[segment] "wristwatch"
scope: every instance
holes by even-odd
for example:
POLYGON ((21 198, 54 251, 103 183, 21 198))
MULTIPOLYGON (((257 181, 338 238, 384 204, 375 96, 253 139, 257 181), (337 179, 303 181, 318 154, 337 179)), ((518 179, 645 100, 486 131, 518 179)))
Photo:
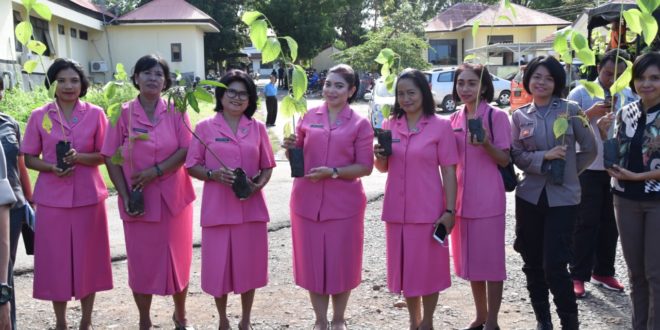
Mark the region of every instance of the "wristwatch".
POLYGON ((333 167, 332 170, 332 174, 331 178, 333 179, 337 179, 339 176, 338 169, 335 167, 333 167))
POLYGON ((449 213, 450 215, 454 215, 455 213, 455 211, 453 210, 447 209, 446 208, 445 213, 449 213))
POLYGON ((13 294, 13 288, 6 283, 0 283, 0 305, 3 305, 10 301, 13 294))
POLYGON ((206 175, 207 179, 210 180, 212 179, 212 170, 207 170, 206 175))

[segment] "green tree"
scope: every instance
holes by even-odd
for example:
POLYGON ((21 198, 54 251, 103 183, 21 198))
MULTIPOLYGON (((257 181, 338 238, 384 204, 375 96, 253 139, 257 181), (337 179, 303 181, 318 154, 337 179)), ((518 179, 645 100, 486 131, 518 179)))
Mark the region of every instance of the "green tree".
POLYGON ((101 8, 105 7, 106 10, 112 13, 117 16, 120 16, 131 11, 141 4, 141 0, 93 0, 93 3, 101 7, 101 8))
POLYGON ((382 49, 389 48, 400 55, 400 66, 404 68, 409 67, 421 69, 429 68, 430 64, 422 58, 422 52, 426 50, 429 46, 423 38, 423 22, 421 19, 421 11, 415 8, 405 1, 399 10, 393 13, 385 19, 383 27, 375 31, 371 31, 364 37, 365 41, 363 44, 349 48, 335 55, 335 59, 353 66, 356 70, 371 71, 378 69, 378 65, 374 60, 382 49))
POLYGON ((344 43, 345 47, 352 47, 360 44, 363 42, 362 37, 367 32, 363 24, 368 15, 366 9, 367 0, 343 0, 344 3, 338 6, 338 8, 335 12, 333 21, 336 22, 336 28, 339 34, 338 39, 344 43))

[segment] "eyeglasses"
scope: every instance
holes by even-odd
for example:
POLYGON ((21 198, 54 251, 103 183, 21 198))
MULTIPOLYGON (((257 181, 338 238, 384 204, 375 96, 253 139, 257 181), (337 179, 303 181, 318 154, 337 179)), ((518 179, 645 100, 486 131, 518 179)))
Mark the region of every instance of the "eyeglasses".
POLYGON ((248 100, 249 96, 248 92, 246 91, 239 91, 232 89, 227 89, 225 93, 226 96, 233 99, 239 98, 237 99, 241 100, 248 100))

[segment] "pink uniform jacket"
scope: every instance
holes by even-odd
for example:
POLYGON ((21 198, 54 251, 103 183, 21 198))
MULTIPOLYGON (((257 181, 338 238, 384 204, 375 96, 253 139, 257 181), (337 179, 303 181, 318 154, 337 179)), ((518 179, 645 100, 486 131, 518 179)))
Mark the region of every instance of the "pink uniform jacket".
MULTIPOLYGON (((79 153, 90 153, 99 152, 102 146, 107 123, 106 117, 102 109, 89 103, 78 101, 71 116, 71 123, 66 122, 62 114, 58 114, 55 103, 50 103, 33 111, 28 121, 24 138, 21 147, 21 152, 35 156, 43 153, 43 160, 53 164, 57 163, 56 152, 56 145, 58 141, 66 139, 71 142, 71 146, 79 153), (45 129, 43 123, 44 116, 48 116, 53 125, 49 132, 45 129)), ((80 164, 76 164, 72 176, 59 178, 52 172, 40 172, 35 187, 33 198, 35 203, 53 207, 70 208, 97 204, 109 196, 106 187, 97 166, 87 166, 80 164)))
POLYGON ((410 131, 405 117, 384 121, 383 128, 392 130, 392 154, 388 159, 388 173, 384 198, 382 217, 383 221, 397 223, 433 223, 441 216, 445 209, 445 202, 443 186, 439 166, 455 165, 458 161, 456 143, 449 121, 434 115, 421 117, 415 131, 410 131))
MULTIPOLYGON (((274 156, 268 135, 264 124, 252 119, 242 116, 235 136, 222 114, 218 114, 199 123, 196 127, 195 132, 204 143, 218 156, 226 166, 232 169, 240 167, 244 170, 249 178, 256 176, 261 170, 275 167, 274 156)), ((201 210, 201 223, 202 227, 229 224, 240 224, 246 222, 269 222, 269 216, 262 190, 258 191, 247 199, 242 201, 237 198, 229 186, 214 181, 205 181, 201 210)), ((188 153, 185 166, 189 168, 200 164, 207 169, 214 170, 221 168, 220 164, 199 140, 193 138, 188 153)))
MULTIPOLYGON (((338 115, 335 123, 329 123, 327 106, 324 102, 322 106, 310 109, 300 121, 297 127, 297 141, 299 147, 303 147, 306 173, 311 169, 319 166, 340 167, 356 164, 360 164, 369 168, 373 168, 373 131, 368 121, 357 114, 347 105, 338 115)), ((296 178, 292 187, 291 206, 292 211, 299 215, 309 219, 317 219, 321 221, 349 218, 363 212, 366 202, 366 197, 360 179, 349 180, 339 179, 329 179, 313 182, 304 178, 296 178)))
MULTIPOLYGON (((116 125, 108 128, 101 154, 111 158, 118 148, 122 148, 122 154, 124 158, 123 171, 127 185, 131 185, 130 178, 133 172, 138 172, 154 166, 168 158, 180 148, 188 148, 192 135, 185 126, 184 122, 189 123, 188 116, 172 109, 168 110, 166 101, 162 99, 158 102, 155 112, 156 122, 152 124, 137 99, 126 103, 122 106, 122 112, 116 125), (129 136, 134 137, 132 150, 129 150, 129 136), (148 134, 148 139, 135 138, 143 134, 148 134), (132 111, 132 119, 129 126, 129 117, 132 111)), ((145 214, 140 217, 131 217, 126 213, 120 196, 119 201, 121 218, 125 221, 136 221, 159 222, 161 218, 161 207, 164 202, 172 214, 177 214, 195 199, 195 195, 190 178, 184 168, 180 167, 175 171, 156 178, 144 188, 145 214)))

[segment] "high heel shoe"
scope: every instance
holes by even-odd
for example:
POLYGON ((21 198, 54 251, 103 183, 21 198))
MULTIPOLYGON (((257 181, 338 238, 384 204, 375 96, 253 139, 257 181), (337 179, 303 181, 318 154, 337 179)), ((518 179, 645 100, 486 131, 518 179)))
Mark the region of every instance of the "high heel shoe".
POLYGON ((179 322, 176 318, 176 314, 174 313, 173 312, 172 321, 173 321, 175 326, 175 330, 185 330, 194 329, 194 328, 187 326, 187 321, 188 320, 184 319, 183 323, 179 322))

